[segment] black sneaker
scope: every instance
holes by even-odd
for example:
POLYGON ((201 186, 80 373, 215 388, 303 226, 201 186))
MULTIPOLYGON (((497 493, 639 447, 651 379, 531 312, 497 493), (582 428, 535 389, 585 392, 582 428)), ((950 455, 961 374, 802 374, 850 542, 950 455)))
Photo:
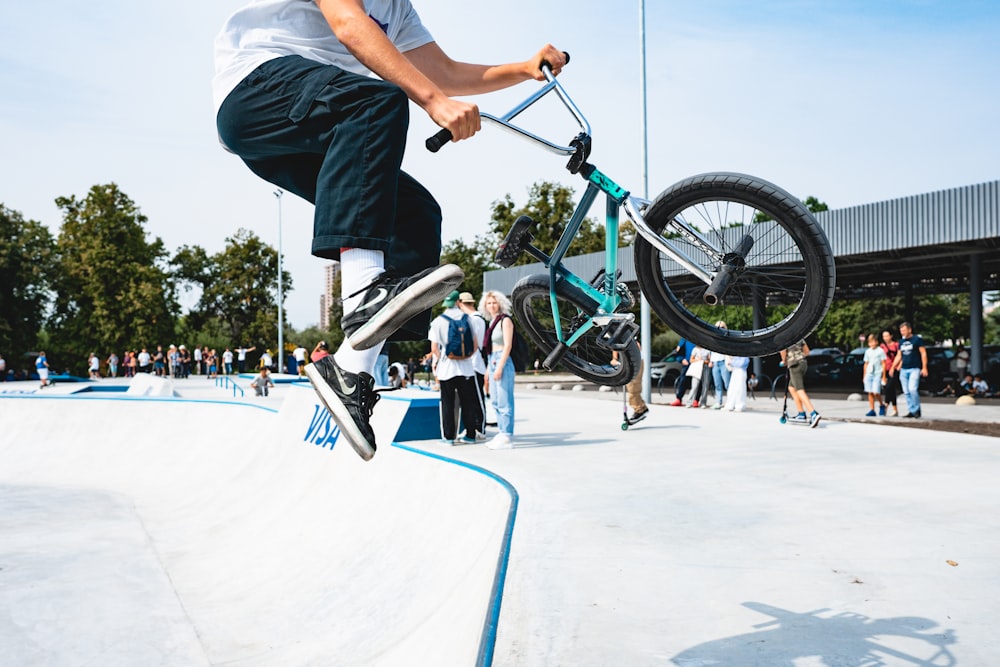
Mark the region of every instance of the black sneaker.
POLYGON ((375 435, 368 421, 380 396, 374 389, 374 378, 366 372, 356 374, 343 371, 336 363, 331 354, 317 361, 306 366, 305 371, 316 392, 338 426, 341 433, 356 452, 366 461, 373 457, 376 449, 375 435))
POLYGON ((430 268, 410 277, 401 277, 388 272, 384 273, 363 290, 365 294, 362 303, 353 311, 342 318, 342 326, 349 344, 356 350, 369 349, 381 343, 405 324, 409 319, 439 303, 451 292, 459 286, 464 278, 464 272, 456 265, 449 264, 430 268))
POLYGON ((631 417, 627 419, 628 425, 633 425, 643 420, 648 416, 649 408, 647 408, 633 413, 631 417))

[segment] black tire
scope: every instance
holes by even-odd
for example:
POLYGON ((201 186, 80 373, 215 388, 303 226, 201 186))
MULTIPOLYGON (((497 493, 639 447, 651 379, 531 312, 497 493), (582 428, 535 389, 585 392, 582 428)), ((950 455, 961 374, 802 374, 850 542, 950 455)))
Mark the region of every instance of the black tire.
MULTIPOLYGON (((643 214, 651 229, 662 235, 670 220, 680 219, 697 228, 704 238, 726 252, 733 250, 748 234, 755 242, 726 294, 712 306, 705 302, 706 285, 643 238, 637 237, 634 250, 634 263, 639 285, 655 313, 680 335, 713 351, 737 356, 760 357, 775 353, 805 339, 823 319, 832 301, 836 282, 834 256, 825 234, 807 208, 787 192, 763 180, 741 174, 711 173, 685 179, 662 193, 643 214), (754 323, 754 302, 766 306, 757 309, 760 320, 754 323), (755 223, 758 212, 767 215, 771 220, 755 223), (719 320, 726 322, 726 329, 714 325, 719 320)), ((665 240, 712 273, 716 273, 721 261, 667 229, 665 240)))
MULTIPOLYGON (((635 375, 641 363, 640 351, 634 339, 618 356, 619 365, 611 365, 612 352, 596 343, 600 329, 594 328, 582 337, 562 358, 560 365, 581 378, 601 385, 620 386, 627 384, 635 375)), ((515 319, 523 325, 528 335, 544 354, 548 355, 558 342, 554 326, 550 297, 549 277, 546 273, 525 276, 515 286, 511 295, 515 319)), ((564 339, 569 337, 580 325, 583 318, 596 312, 597 304, 577 290, 561 280, 556 285, 557 302, 564 339)))

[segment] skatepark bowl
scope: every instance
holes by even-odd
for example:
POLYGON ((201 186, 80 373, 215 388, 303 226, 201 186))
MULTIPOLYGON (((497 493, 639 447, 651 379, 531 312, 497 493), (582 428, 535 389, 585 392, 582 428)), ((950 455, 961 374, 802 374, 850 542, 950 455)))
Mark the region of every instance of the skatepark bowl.
POLYGON ((843 666, 1000 664, 996 591, 1000 589, 1000 459, 995 438, 824 420, 818 429, 790 429, 777 423, 780 406, 759 403, 743 414, 651 406, 650 418, 623 433, 620 401, 609 395, 518 390, 515 450, 444 446, 437 438, 398 440, 416 393, 384 396, 373 419, 380 448, 372 462, 363 462, 340 438, 307 383, 280 383, 269 398, 235 397, 210 382, 159 382, 151 378, 138 382, 62 384, 43 390, 23 382, 0 387, 0 665, 72 666, 526 665, 843 666))

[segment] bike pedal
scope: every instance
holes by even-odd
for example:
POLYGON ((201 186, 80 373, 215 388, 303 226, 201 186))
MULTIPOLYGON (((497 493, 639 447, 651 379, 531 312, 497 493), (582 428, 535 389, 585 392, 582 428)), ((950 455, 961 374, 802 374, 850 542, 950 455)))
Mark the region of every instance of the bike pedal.
POLYGON ((614 320, 603 327, 601 333, 596 340, 597 346, 614 351, 622 351, 626 349, 634 339, 638 331, 639 327, 634 321, 626 320, 614 320))
POLYGON ((499 246, 495 256, 496 263, 505 268, 512 266, 535 237, 528 230, 536 223, 528 216, 522 215, 517 218, 509 231, 499 246))

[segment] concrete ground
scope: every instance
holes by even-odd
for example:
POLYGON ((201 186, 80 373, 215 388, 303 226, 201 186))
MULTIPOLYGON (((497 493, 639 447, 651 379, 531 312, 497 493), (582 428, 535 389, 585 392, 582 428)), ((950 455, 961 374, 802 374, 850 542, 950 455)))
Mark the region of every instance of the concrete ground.
MULTIPOLYGON (((435 439, 381 447, 372 463, 362 463, 323 423, 309 389, 281 384, 269 398, 236 397, 202 379, 178 384, 179 399, 28 396, 0 396, 6 427, 0 437, 0 651, 17 665, 301 665, 354 664, 469 665, 887 666, 1000 664, 996 591, 1000 589, 1000 440, 981 436, 844 421, 865 413, 855 401, 816 399, 825 418, 816 429, 779 423, 780 403, 759 396, 743 414, 652 404, 649 418, 623 432, 620 394, 573 390, 575 379, 547 376, 518 383, 514 450, 444 445, 435 439)), ((952 403, 927 403, 924 419, 1000 422, 1000 403, 958 408, 952 403)), ((401 420, 400 402, 386 399, 375 408, 380 434, 401 420)))

